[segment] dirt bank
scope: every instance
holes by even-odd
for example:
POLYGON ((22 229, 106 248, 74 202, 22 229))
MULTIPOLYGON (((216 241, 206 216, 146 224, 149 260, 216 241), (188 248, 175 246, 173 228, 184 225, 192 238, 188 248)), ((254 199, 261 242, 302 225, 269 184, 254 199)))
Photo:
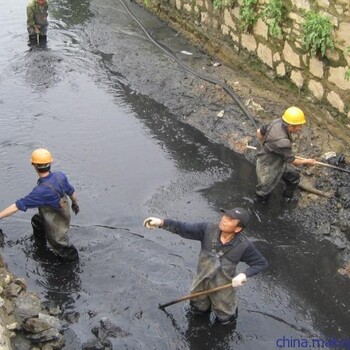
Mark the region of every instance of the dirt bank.
MULTIPOLYGON (((282 78, 278 78, 269 68, 243 50, 238 52, 229 47, 226 43, 217 38, 210 42, 204 32, 201 36, 201 28, 197 26, 196 30, 172 13, 160 11, 158 7, 146 9, 166 22, 173 29, 206 53, 211 59, 204 68, 197 60, 186 59, 184 63, 188 64, 198 72, 204 72, 215 77, 231 86, 249 109, 253 117, 263 123, 281 115, 288 105, 298 105, 304 110, 307 116, 309 126, 312 130, 310 134, 314 152, 325 152, 334 151, 338 153, 346 154, 349 161, 350 153, 349 149, 350 141, 349 135, 350 121, 341 119, 337 112, 326 107, 305 91, 298 89, 293 85, 282 78), (223 65, 215 67, 216 61, 223 65)), ((194 89, 194 93, 201 96, 204 101, 210 99, 213 104, 226 106, 228 112, 232 99, 210 84, 204 83, 199 91, 194 89)), ((199 124, 196 117, 199 113, 193 113, 187 116, 186 120, 195 124, 199 124)), ((227 144, 237 151, 241 150, 228 140, 227 144)), ((251 132, 251 128, 245 128, 248 136, 251 132)), ((305 152, 309 151, 311 155, 313 150, 305 148, 305 152)), ((213 139, 217 140, 219 135, 213 135, 213 139)), ((222 123, 226 122, 226 118, 221 118, 222 123)), ((227 113, 226 116, 235 117, 227 113)), ((237 120, 239 127, 241 121, 237 120)))

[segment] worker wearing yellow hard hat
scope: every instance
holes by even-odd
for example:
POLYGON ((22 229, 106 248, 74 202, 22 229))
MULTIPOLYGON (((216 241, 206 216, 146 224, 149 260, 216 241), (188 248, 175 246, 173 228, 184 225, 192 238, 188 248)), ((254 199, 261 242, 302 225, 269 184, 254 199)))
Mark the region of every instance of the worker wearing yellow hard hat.
POLYGON ((288 201, 293 198, 295 190, 300 180, 300 175, 298 171, 290 166, 311 165, 315 165, 316 159, 297 159, 292 152, 292 139, 291 134, 299 132, 302 128, 306 121, 304 113, 300 108, 292 106, 286 109, 282 117, 275 120, 257 130, 257 136, 261 145, 257 157, 256 171, 258 180, 258 184, 256 188, 256 202, 266 202, 274 189, 281 179, 285 182, 285 188, 283 194, 288 201))
POLYGON ((287 124, 297 126, 295 125, 300 125, 300 126, 306 123, 305 115, 301 109, 297 107, 289 107, 284 113, 282 117, 282 120, 287 124))

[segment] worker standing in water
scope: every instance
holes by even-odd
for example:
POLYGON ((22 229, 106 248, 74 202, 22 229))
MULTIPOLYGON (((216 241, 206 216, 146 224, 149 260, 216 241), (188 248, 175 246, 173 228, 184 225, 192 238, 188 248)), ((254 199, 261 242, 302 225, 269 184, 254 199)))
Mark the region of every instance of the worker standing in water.
POLYGON ((29 45, 33 46, 34 45, 38 45, 45 46, 47 41, 48 16, 48 7, 49 5, 47 0, 30 0, 27 6, 27 28, 29 36, 29 45))
POLYGON ((236 289, 246 283, 249 278, 265 269, 269 265, 263 256, 255 247, 253 243, 248 240, 242 232, 249 223, 250 216, 247 210, 243 208, 235 208, 228 210, 222 210, 223 216, 218 224, 208 222, 194 223, 183 222, 175 220, 150 217, 144 220, 144 226, 147 228, 160 228, 179 235, 184 238, 201 241, 201 249, 197 269, 191 288, 191 293, 208 290, 223 285, 231 283, 233 287, 210 294, 192 299, 190 303, 195 314, 206 314, 212 312, 216 315, 216 320, 219 324, 235 326, 238 313, 236 294, 236 289), (245 271, 237 274, 236 269, 239 262, 244 262, 249 266, 245 271))
POLYGON ((292 138, 291 134, 299 132, 302 128, 306 121, 303 111, 297 107, 290 107, 284 113, 282 117, 274 120, 270 123, 257 130, 257 137, 260 143, 259 151, 257 157, 256 171, 258 180, 258 184, 256 187, 256 203, 263 203, 267 201, 276 185, 277 185, 282 178, 285 184, 285 188, 283 195, 288 201, 293 198, 295 190, 300 180, 300 173, 288 165, 296 166, 305 165, 312 166, 316 164, 316 159, 300 159, 295 157, 292 151, 292 138))
POLYGON ((70 197, 72 203, 71 208, 74 213, 78 214, 80 210, 74 188, 69 182, 65 174, 61 172, 51 172, 51 166, 53 159, 51 153, 46 149, 40 148, 33 151, 31 158, 31 162, 39 178, 35 187, 28 195, 18 200, 13 204, 0 212, 0 219, 13 215, 18 211, 26 211, 27 209, 38 208, 39 213, 34 215, 31 220, 34 236, 38 242, 48 242, 55 254, 61 258, 68 261, 79 260, 78 251, 69 241, 68 234, 71 218, 68 197, 70 197))

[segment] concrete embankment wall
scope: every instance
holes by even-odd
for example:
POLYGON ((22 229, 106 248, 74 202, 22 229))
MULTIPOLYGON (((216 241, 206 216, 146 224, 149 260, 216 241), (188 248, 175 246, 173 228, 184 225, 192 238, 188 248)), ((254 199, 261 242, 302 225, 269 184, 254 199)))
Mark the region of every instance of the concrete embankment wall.
POLYGON ((240 11, 244 0, 235 0, 230 6, 215 10, 213 4, 213 0, 138 0, 141 4, 154 12, 160 17, 173 23, 177 23, 185 32, 189 32, 204 42, 211 41, 216 48, 217 52, 227 46, 234 51, 244 52, 257 58, 268 72, 272 72, 277 77, 287 79, 303 92, 307 93, 316 102, 326 103, 333 115, 345 117, 350 118, 350 81, 345 79, 345 74, 348 70, 350 65, 350 53, 348 49, 350 45, 350 0, 282 0, 284 11, 282 25, 282 35, 276 38, 270 34, 268 25, 262 18, 262 12, 270 0, 259 0, 256 9, 259 18, 249 33, 242 29, 240 11), (335 46, 334 50, 328 50, 323 58, 312 57, 303 46, 301 38, 301 30, 306 13, 311 10, 320 13, 328 17, 334 28, 332 35, 335 46))

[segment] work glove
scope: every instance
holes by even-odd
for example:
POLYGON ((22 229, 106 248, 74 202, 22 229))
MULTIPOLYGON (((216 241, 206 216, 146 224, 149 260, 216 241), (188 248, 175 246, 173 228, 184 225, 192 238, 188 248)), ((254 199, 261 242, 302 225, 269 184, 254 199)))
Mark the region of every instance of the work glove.
POLYGON ((77 202, 76 201, 72 201, 71 210, 72 208, 72 210, 75 214, 76 215, 79 213, 80 209, 80 208, 77 202))
POLYGON ((152 217, 148 217, 150 218, 145 219, 143 225, 145 227, 149 229, 151 229, 160 228, 163 224, 163 220, 158 218, 152 217))
POLYGON ((243 273, 241 273, 239 274, 232 279, 232 287, 235 288, 241 286, 247 282, 247 279, 245 274, 243 273))

